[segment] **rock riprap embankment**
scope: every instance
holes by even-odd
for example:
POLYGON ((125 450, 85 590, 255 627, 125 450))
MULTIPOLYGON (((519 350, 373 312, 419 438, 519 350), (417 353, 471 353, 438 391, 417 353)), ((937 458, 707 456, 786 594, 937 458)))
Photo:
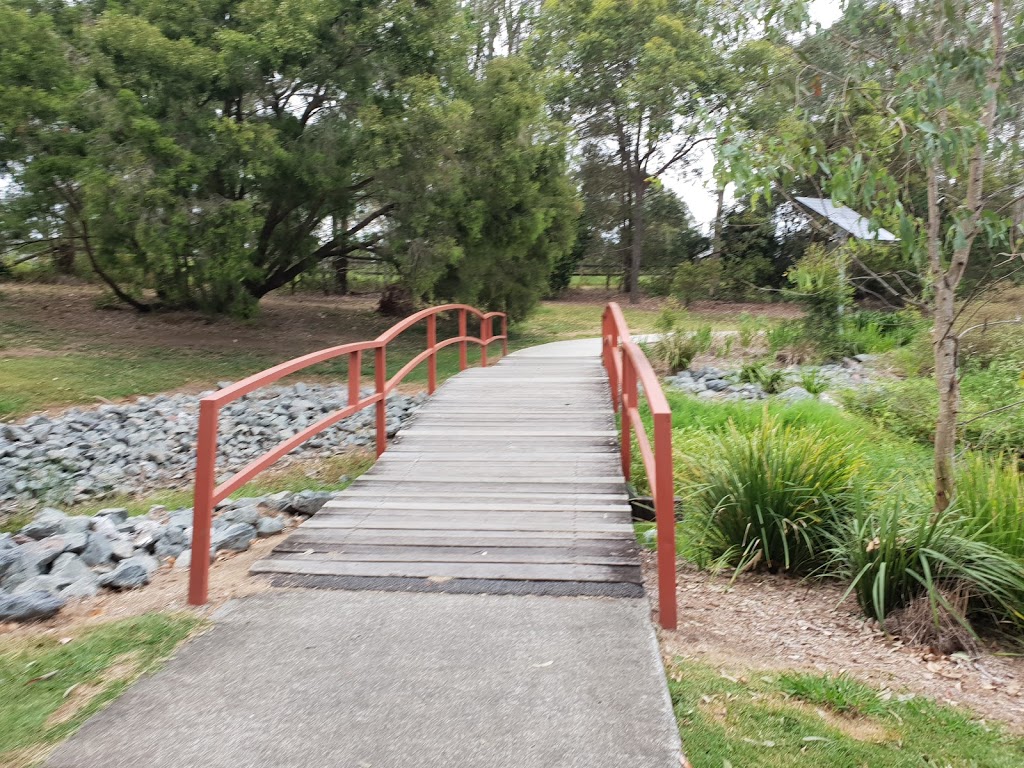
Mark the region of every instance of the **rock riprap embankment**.
MULTIPOLYGON (((840 363, 818 366, 791 366, 783 370, 783 382, 776 393, 770 395, 758 382, 741 382, 739 369, 728 370, 712 367, 698 368, 682 371, 665 379, 669 387, 701 398, 726 401, 757 400, 773 397, 789 401, 811 399, 816 396, 801 385, 802 377, 807 374, 815 376, 826 391, 836 391, 865 385, 871 381, 872 371, 864 365, 873 358, 869 355, 860 355, 840 363)), ((823 394, 822 399, 833 401, 823 394)))
MULTIPOLYGON (((18 424, 0 424, 0 507, 15 501, 39 500, 56 504, 74 504, 112 492, 127 493, 187 485, 194 469, 199 397, 182 393, 139 398, 133 402, 103 405, 93 409, 71 409, 57 415, 35 415, 18 424)), ((347 404, 347 386, 297 383, 293 386, 264 388, 221 409, 218 470, 223 473, 236 470, 279 443, 347 404)), ((374 439, 374 409, 369 408, 346 419, 305 443, 296 453, 335 453, 339 450, 370 445, 374 439)), ((392 436, 420 405, 426 395, 394 395, 387 399, 387 430, 392 436)))
MULTIPOLYGON (((191 561, 192 509, 167 510, 156 506, 143 516, 130 516, 124 508, 103 509, 91 516, 69 515, 55 508, 44 508, 16 534, 0 534, 0 621, 23 621, 50 618, 69 600, 96 596, 102 589, 121 590, 144 587, 161 567, 187 568, 191 561)), ((213 522, 210 556, 214 560, 220 553, 246 551, 254 540, 279 534, 299 520, 315 513, 337 493, 305 491, 231 500, 222 505, 213 522)))

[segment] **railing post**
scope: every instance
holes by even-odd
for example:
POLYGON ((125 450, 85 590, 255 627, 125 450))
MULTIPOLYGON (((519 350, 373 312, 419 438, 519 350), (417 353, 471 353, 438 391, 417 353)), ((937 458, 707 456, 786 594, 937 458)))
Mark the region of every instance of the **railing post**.
POLYGON ((353 405, 360 400, 360 392, 362 365, 362 352, 359 350, 354 352, 349 353, 348 378, 348 405, 353 405))
POLYGON ((437 365, 436 352, 435 348, 437 343, 437 315, 433 314, 428 317, 427 324, 427 346, 432 352, 428 359, 428 394, 434 394, 437 384, 437 365))
POLYGON ((670 413, 660 413, 653 416, 654 431, 655 475, 653 479, 653 488, 656 522, 658 573, 659 615, 661 626, 666 629, 677 629, 676 565, 674 485, 671 434, 672 424, 670 413))
POLYGON ((375 349, 375 385, 378 398, 376 405, 376 449, 378 458, 385 450, 387 445, 386 422, 386 404, 385 391, 387 374, 386 365, 386 348, 383 344, 375 349))
MULTIPOLYGON (((459 328, 458 332, 460 337, 464 338, 468 335, 467 312, 465 309, 459 309, 459 328)), ((468 363, 467 352, 467 342, 462 340, 459 344, 459 361, 460 371, 464 371, 467 367, 468 363)))
POLYGON ((501 330, 503 338, 502 343, 503 349, 502 353, 504 357, 508 355, 508 318, 507 314, 502 314, 501 319, 501 330))
POLYGON ((199 606, 207 603, 208 591, 213 504, 217 451, 217 438, 219 409, 217 403, 201 400, 198 427, 191 552, 189 579, 189 604, 199 606))
POLYGON ((482 343, 481 346, 481 367, 487 368, 488 362, 488 346, 491 335, 491 318, 484 317, 481 321, 480 335, 482 343))
POLYGON ((621 441, 621 456, 623 475, 627 481, 631 479, 631 426, 629 417, 631 409, 637 405, 637 387, 636 376, 629 354, 624 352, 622 356, 622 391, 621 412, 620 416, 622 436, 621 441))

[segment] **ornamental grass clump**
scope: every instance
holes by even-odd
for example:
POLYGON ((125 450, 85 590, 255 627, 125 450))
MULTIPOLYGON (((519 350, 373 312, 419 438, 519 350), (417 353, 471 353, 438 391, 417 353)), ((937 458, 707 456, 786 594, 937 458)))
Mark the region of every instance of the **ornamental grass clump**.
POLYGON ((896 613, 897 627, 887 623, 888 627, 941 646, 943 634, 954 624, 971 632, 979 622, 1008 630, 1019 628, 1024 620, 1024 563, 974 536, 964 527, 964 519, 954 506, 939 514, 934 513, 928 494, 896 490, 879 497, 862 492, 851 498, 851 514, 837 524, 828 562, 821 573, 849 582, 848 594, 853 593, 865 614, 884 622, 896 613), (908 614, 916 626, 905 626, 908 614), (929 637, 928 626, 935 628, 929 637))
POLYGON ((1024 474, 1020 471, 1015 457, 993 457, 982 454, 971 454, 965 461, 957 478, 956 503, 965 533, 990 545, 1024 563, 1024 474))
POLYGON ((783 425, 779 419, 767 412, 759 425, 744 433, 732 423, 726 431, 701 441, 700 450, 684 454, 687 500, 684 527, 686 553, 702 567, 731 567, 741 570, 762 566, 772 572, 808 573, 821 563, 829 534, 863 463, 851 445, 816 428, 798 428, 783 425))

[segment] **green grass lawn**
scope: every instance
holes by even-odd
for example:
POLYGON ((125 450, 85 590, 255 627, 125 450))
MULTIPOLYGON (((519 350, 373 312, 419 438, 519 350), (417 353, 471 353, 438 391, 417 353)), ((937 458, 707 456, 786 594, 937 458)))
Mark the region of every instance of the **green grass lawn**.
POLYGON ((107 623, 76 634, 66 641, 56 634, 0 639, 0 765, 12 768, 31 765, 44 756, 48 748, 65 738, 106 702, 115 697, 140 675, 158 667, 187 636, 202 624, 196 617, 180 614, 148 614, 143 616, 107 623))
POLYGON ((1024 741, 1007 735, 1001 728, 975 720, 967 711, 940 706, 925 697, 908 698, 878 691, 845 676, 833 677, 799 673, 747 673, 740 677, 727 676, 714 668, 695 661, 678 660, 668 668, 670 692, 686 755, 693 768, 890 768, 934 767, 951 768, 1016 768, 1024 763, 1024 741))

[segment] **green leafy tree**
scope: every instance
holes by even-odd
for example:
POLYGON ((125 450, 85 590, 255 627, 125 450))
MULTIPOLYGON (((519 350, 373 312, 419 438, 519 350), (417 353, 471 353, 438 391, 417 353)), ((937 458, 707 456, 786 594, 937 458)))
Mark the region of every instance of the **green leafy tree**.
POLYGON ((1019 7, 991 0, 972 4, 960 2, 851 3, 847 11, 852 24, 866 18, 890 43, 884 52, 851 40, 844 48, 842 65, 832 71, 809 62, 814 73, 813 88, 796 91, 796 107, 774 138, 732 148, 734 177, 767 196, 773 185, 790 189, 801 179, 818 181, 825 194, 867 212, 874 222, 898 232, 906 264, 915 265, 923 288, 918 300, 931 315, 938 407, 935 435, 935 510, 940 513, 950 504, 954 491, 954 456, 960 397, 958 369, 958 293, 974 253, 983 245, 1013 256, 1019 225, 1011 211, 1022 190, 1019 99, 1010 100, 1020 81, 1020 49, 1024 39, 1024 22, 1019 7), (822 126, 842 126, 843 140, 833 145, 822 136, 822 126))
POLYGON ((628 287, 632 302, 637 300, 647 226, 645 200, 652 184, 669 171, 692 163, 701 145, 712 141, 716 117, 724 111, 737 82, 724 54, 713 45, 707 29, 711 22, 700 5, 672 0, 631 0, 627 2, 600 2, 593 0, 549 0, 540 19, 536 49, 555 73, 552 92, 555 106, 573 123, 581 142, 612 146, 624 180, 630 221, 628 287))

